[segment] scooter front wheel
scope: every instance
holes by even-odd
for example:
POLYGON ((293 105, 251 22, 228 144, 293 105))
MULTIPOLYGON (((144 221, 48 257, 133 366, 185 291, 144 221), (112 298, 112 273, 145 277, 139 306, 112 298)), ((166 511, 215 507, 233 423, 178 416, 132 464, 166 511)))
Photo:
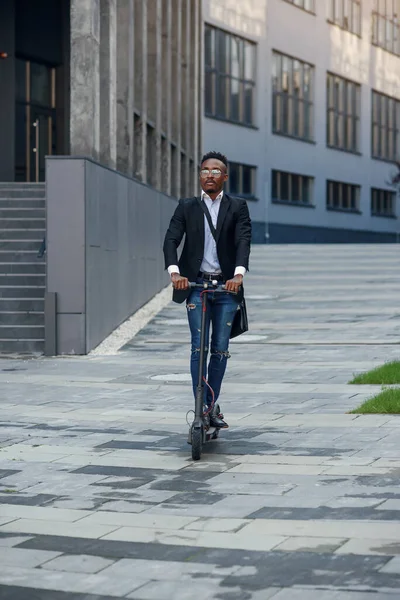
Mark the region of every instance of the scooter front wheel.
POLYGON ((192 442, 192 459, 196 461, 200 460, 201 456, 202 448, 203 436, 203 432, 202 428, 193 428, 191 434, 192 442))

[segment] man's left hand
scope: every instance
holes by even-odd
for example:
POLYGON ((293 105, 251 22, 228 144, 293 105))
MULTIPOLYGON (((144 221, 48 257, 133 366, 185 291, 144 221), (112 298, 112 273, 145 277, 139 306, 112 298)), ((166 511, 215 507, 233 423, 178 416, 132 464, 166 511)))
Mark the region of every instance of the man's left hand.
POLYGON ((234 277, 234 278, 227 281, 226 280, 225 286, 227 291, 238 293, 243 281, 243 276, 239 274, 234 277))

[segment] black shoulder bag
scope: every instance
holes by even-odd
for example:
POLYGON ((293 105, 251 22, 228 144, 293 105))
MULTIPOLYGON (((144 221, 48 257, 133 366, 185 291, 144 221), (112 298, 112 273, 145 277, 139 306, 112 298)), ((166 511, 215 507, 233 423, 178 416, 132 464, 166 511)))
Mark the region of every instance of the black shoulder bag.
MULTIPOLYGON (((233 320, 230 336, 230 340, 248 331, 248 321, 246 304, 244 295, 242 299, 238 304, 237 310, 233 320)), ((201 207, 206 217, 212 234, 215 241, 217 242, 216 235, 216 230, 212 222, 211 216, 205 202, 200 199, 198 199, 201 207)))

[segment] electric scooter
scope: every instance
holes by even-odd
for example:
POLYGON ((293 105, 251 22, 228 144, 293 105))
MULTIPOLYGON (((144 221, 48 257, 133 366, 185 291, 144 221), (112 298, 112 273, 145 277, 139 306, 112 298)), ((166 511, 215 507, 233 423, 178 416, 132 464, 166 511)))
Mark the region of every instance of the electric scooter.
MULTIPOLYGON (((236 294, 225 289, 225 285, 218 285, 218 281, 214 280, 200 284, 196 283, 189 283, 189 288, 200 288, 204 290, 201 294, 202 302, 202 313, 200 337, 199 367, 199 377, 196 390, 194 420, 189 426, 188 444, 192 445, 192 459, 196 461, 201 458, 202 448, 206 442, 217 439, 219 435, 220 429, 210 425, 210 418, 209 414, 214 407, 214 398, 211 406, 208 410, 204 410, 204 385, 208 384, 204 376, 203 371, 205 348, 206 316, 207 306, 207 293, 227 293, 236 294)), ((219 417, 223 420, 223 416, 220 412, 219 404, 217 404, 216 411, 219 417)))

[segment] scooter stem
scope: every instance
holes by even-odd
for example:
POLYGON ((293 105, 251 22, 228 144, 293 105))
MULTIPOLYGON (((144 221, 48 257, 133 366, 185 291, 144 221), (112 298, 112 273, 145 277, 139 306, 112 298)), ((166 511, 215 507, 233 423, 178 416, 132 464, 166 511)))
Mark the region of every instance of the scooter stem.
POLYGON ((195 417, 201 418, 203 414, 204 392, 204 384, 203 380, 204 370, 205 339, 207 302, 207 295, 205 292, 202 296, 202 315, 201 322, 200 341, 199 364, 199 376, 196 393, 195 412, 195 417))

